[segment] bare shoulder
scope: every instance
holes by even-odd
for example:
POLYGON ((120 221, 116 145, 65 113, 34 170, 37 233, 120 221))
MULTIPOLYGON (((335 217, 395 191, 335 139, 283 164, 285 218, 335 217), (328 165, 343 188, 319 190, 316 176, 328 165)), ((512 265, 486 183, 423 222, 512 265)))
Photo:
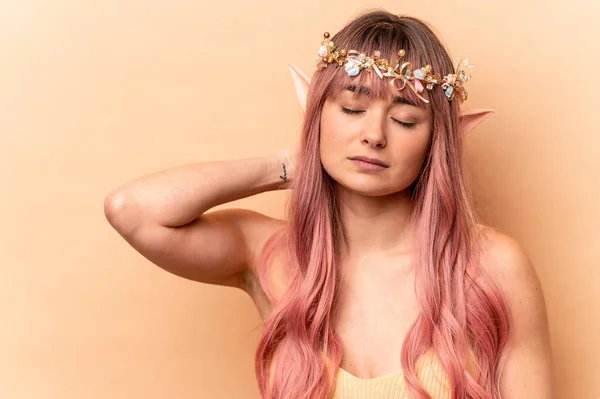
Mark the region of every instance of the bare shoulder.
POLYGON ((502 288, 512 292, 516 289, 523 288, 523 284, 536 291, 539 286, 539 281, 534 267, 527 253, 517 240, 488 226, 480 226, 483 232, 484 239, 482 257, 482 265, 486 270, 502 288))
MULTIPOLYGON (((268 310, 270 306, 265 294, 258 281, 258 268, 262 252, 269 239, 277 232, 286 227, 288 222, 282 219, 270 217, 261 213, 253 211, 243 210, 243 216, 240 221, 240 228, 245 238, 248 263, 247 268, 244 285, 244 289, 255 302, 261 315, 268 310)), ((284 278, 282 269, 280 264, 282 257, 280 253, 274 253, 271 259, 272 267, 269 268, 269 278, 273 280, 278 286, 282 285, 284 278)))
POLYGON ((237 209, 239 227, 244 237, 246 244, 246 249, 248 252, 248 267, 250 271, 254 272, 258 263, 258 259, 263 248, 270 237, 277 231, 283 228, 287 223, 285 220, 268 216, 262 213, 245 209, 237 209))
POLYGON ((525 312, 529 316, 534 316, 530 313, 535 311, 537 318, 542 317, 541 313, 545 311, 545 304, 541 285, 535 268, 529 256, 519 242, 513 238, 490 227, 483 226, 484 245, 481 259, 482 265, 498 286, 506 293, 512 315, 518 319, 519 314, 525 312))
POLYGON ((547 312, 543 291, 536 269, 527 253, 517 240, 490 227, 481 226, 483 231, 484 245, 481 259, 482 265, 500 289, 505 293, 511 315, 511 329, 508 339, 505 360, 501 380, 501 388, 504 398, 516 398, 527 397, 552 398, 552 361, 547 312))

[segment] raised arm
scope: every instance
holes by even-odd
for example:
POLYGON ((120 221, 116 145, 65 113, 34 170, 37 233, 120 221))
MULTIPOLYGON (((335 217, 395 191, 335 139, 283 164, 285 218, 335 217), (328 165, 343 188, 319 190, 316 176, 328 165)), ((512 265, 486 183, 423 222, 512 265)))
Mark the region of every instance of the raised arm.
POLYGON ((284 151, 275 156, 226 161, 188 164, 138 178, 111 191, 105 199, 104 210, 107 220, 127 242, 146 258, 163 269, 185 278, 206 283, 224 285, 247 289, 246 281, 251 270, 257 250, 276 229, 282 226, 284 222, 253 211, 241 209, 230 209, 206 212, 214 206, 267 191, 289 188, 293 166, 289 151, 284 151), (286 181, 280 177, 284 175, 283 164, 286 168, 286 181))

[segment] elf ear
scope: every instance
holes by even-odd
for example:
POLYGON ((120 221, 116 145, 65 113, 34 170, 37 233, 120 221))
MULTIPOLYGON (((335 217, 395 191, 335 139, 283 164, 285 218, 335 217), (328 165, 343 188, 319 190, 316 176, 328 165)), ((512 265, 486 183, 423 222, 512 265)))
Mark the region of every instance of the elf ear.
POLYGON ((489 116, 496 112, 492 109, 472 109, 472 110, 461 111, 460 118, 459 127, 460 131, 463 136, 465 135, 476 126, 489 116))
POLYGON ((301 106, 304 112, 306 111, 306 106, 308 90, 310 83, 311 79, 301 70, 293 64, 288 64, 296 90, 297 95, 301 106))

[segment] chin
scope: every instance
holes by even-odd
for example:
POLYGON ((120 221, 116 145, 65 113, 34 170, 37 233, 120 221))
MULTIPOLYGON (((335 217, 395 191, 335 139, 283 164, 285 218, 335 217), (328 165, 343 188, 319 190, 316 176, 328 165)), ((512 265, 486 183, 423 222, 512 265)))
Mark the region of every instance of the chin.
POLYGON ((390 195, 400 192, 408 188, 408 185, 398 184, 398 177, 403 177, 405 176, 396 176, 395 180, 393 175, 389 173, 391 170, 384 170, 377 172, 363 172, 343 167, 327 167, 323 165, 325 172, 342 188, 349 191, 366 196, 373 196, 371 197, 390 195))
POLYGON ((361 177, 349 176, 345 176, 345 178, 339 179, 333 178, 341 188, 348 191, 365 196, 376 197, 391 195, 403 191, 406 187, 391 186, 383 181, 376 181, 376 179, 369 179, 370 181, 361 177))

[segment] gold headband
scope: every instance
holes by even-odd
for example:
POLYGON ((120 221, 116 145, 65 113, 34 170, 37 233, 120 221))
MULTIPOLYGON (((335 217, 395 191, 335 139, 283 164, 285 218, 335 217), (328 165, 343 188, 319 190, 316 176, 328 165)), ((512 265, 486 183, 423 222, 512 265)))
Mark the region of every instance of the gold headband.
POLYGON ((391 77, 390 85, 398 90, 402 90, 407 85, 423 102, 430 102, 419 94, 425 89, 432 90, 437 84, 441 86, 449 100, 453 100, 457 95, 462 104, 469 96, 463 84, 471 78, 465 68, 471 72, 474 66, 468 66, 468 59, 463 60, 456 58, 456 73, 447 75, 442 79, 439 74, 433 74, 429 64, 413 71, 410 62, 400 62, 406 53, 403 49, 398 51, 399 58, 393 68, 387 59, 380 58, 380 51, 375 51, 372 57, 355 50, 337 49, 330 37, 329 33, 325 31, 323 40, 318 52, 316 71, 320 71, 329 64, 334 63, 344 67, 349 76, 353 77, 359 74, 361 69, 374 70, 380 78, 391 77), (402 81, 400 88, 395 84, 396 80, 402 81))

